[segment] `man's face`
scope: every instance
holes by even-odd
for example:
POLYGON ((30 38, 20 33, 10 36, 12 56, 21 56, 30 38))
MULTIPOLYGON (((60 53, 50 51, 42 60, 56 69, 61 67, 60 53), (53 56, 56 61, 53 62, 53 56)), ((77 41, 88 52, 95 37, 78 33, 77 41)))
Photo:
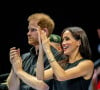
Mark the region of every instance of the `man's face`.
POLYGON ((60 43, 52 42, 51 41, 51 45, 55 48, 60 52, 62 52, 62 48, 60 43))
POLYGON ((39 30, 38 26, 39 27, 37 24, 38 21, 32 19, 32 20, 29 21, 28 30, 27 37, 28 35, 28 42, 29 44, 34 46, 37 45, 38 45, 38 34, 37 30, 39 30))

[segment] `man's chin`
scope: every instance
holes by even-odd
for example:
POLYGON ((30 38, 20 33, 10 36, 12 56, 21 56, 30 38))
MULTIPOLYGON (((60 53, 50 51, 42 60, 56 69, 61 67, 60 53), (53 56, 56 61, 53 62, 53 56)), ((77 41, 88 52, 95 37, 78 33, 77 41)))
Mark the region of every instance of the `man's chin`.
POLYGON ((32 45, 32 42, 28 42, 29 45, 32 45))

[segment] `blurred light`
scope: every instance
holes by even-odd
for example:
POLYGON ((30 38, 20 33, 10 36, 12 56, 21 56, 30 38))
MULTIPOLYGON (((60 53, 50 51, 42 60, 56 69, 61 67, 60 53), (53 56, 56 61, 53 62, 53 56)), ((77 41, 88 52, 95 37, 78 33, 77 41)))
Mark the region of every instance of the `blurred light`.
POLYGON ((98 49, 98 53, 100 53, 100 44, 98 44, 97 51, 98 49))

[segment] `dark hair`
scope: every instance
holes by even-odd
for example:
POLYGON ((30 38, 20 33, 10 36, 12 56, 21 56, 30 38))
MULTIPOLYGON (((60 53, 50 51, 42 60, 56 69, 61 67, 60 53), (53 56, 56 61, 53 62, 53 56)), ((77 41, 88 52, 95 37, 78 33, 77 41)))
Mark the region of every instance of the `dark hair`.
POLYGON ((80 54, 81 54, 83 58, 91 59, 91 54, 92 54, 90 46, 87 35, 86 34, 84 30, 80 27, 67 27, 69 28, 65 28, 63 31, 61 37, 65 31, 70 31, 72 35, 76 40, 80 40, 81 42, 80 49, 79 47, 80 54))

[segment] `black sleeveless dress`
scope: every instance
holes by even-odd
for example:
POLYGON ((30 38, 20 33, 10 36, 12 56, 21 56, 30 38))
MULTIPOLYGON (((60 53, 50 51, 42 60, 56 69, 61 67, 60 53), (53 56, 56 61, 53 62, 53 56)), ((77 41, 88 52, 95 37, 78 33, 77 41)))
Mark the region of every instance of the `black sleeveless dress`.
MULTIPOLYGON (((54 80, 53 86, 53 90, 88 90, 88 89, 91 79, 87 80, 86 81, 83 77, 79 77, 77 78, 64 81, 60 81, 54 80)), ((81 62, 87 59, 81 59, 73 63, 67 63, 66 67, 65 68, 66 71, 68 69, 76 66, 81 62)))

